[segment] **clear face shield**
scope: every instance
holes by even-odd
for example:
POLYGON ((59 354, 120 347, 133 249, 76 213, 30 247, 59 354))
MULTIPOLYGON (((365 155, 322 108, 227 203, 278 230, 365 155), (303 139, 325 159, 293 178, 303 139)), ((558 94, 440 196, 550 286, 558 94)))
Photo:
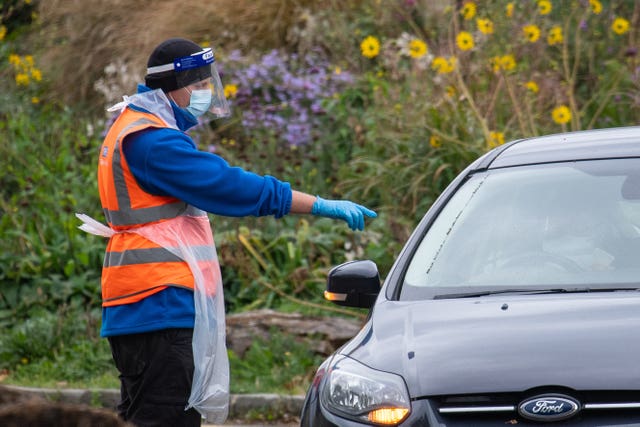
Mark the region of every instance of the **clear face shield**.
POLYGON ((146 70, 148 75, 173 71, 179 88, 197 84, 197 89, 211 89, 211 102, 208 111, 216 118, 221 118, 230 116, 230 109, 224 93, 224 89, 216 67, 214 54, 211 48, 206 48, 201 51, 187 56, 175 59, 173 63, 150 67, 146 70))

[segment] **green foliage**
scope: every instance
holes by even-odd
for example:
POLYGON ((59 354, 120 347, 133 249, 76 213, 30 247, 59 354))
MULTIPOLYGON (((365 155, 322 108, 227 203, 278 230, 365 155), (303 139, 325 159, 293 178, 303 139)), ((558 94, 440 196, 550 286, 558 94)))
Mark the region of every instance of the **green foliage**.
POLYGON ((354 236, 344 224, 339 224, 327 219, 315 219, 312 223, 301 217, 294 225, 289 221, 274 221, 262 229, 243 226, 235 229, 217 234, 216 241, 223 271, 223 279, 225 287, 225 298, 228 311, 244 311, 256 308, 276 308, 285 302, 295 302, 299 305, 311 304, 331 310, 331 306, 323 304, 322 297, 328 270, 334 266, 356 256, 364 256, 365 251, 374 251, 384 245, 380 233, 373 230, 367 230, 354 236))
POLYGON ((47 387, 111 388, 115 389, 119 388, 118 373, 114 366, 108 343, 104 338, 96 341, 80 340, 74 344, 64 348, 59 352, 49 357, 33 359, 24 358, 11 372, 10 382, 24 386, 47 387))
MULTIPOLYGON (((13 381, 28 383, 30 379, 76 382, 104 376, 107 370, 115 378, 106 341, 97 338, 100 321, 100 285, 99 276, 105 242, 79 230, 75 212, 83 211, 96 216, 99 211, 93 155, 98 144, 96 139, 88 135, 88 119, 69 109, 42 103, 32 97, 38 92, 15 90, 11 87, 4 87, 2 92, 10 101, 0 105, 0 168, 4 172, 0 180, 0 276, 0 369, 10 371, 13 381)), ((4 74, 13 75, 15 70, 10 67, 0 70, 4 74)), ((12 81, 4 80, 3 86, 12 81)), ((31 62, 23 57, 20 61, 31 62)))
POLYGON ((350 24, 359 42, 367 36, 376 38, 368 54, 359 54, 360 62, 351 65, 361 71, 358 82, 328 103, 326 131, 319 143, 334 147, 341 161, 334 180, 336 194, 362 200, 388 214, 387 225, 393 240, 400 242, 453 177, 473 160, 488 150, 509 140, 547 133, 598 127, 622 126, 637 123, 640 117, 637 33, 614 31, 614 18, 626 19, 631 27, 637 19, 638 4, 594 2, 552 1, 550 11, 541 11, 540 2, 458 2, 459 10, 450 2, 396 1, 371 11, 350 24), (535 41, 526 38, 523 31, 528 26, 533 26, 540 32, 535 41), (457 37, 464 32, 472 41, 471 45, 462 46, 457 37), (411 49, 414 43, 429 45, 426 53, 411 49), (480 20, 491 24, 491 31, 481 31, 480 20))
POLYGON ((79 210, 95 215, 99 207, 92 154, 98 142, 86 136, 85 129, 71 111, 47 107, 40 109, 31 107, 25 111, 16 110, 0 112, 4 119, 0 128, 0 137, 5 143, 0 146, 0 168, 6 172, 0 179, 0 232, 4 237, 0 244, 0 309, 11 310, 15 319, 24 319, 32 305, 54 309, 60 305, 74 302, 78 306, 96 304, 100 301, 97 293, 98 275, 105 243, 78 230, 79 223, 74 214, 79 210))
POLYGON ((117 375, 111 359, 111 355, 107 341, 97 337, 95 328, 99 321, 100 310, 83 315, 78 308, 63 307, 56 311, 39 310, 31 312, 31 317, 15 324, 12 328, 5 328, 5 332, 0 337, 0 369, 11 371, 11 381, 26 385, 52 386, 59 383, 74 384, 109 383, 112 388, 117 384, 117 375))
POLYGON ((314 368, 318 366, 322 359, 319 355, 313 353, 309 348, 308 343, 294 341, 290 337, 275 329, 271 329, 269 340, 256 339, 241 358, 230 350, 229 357, 231 369, 231 392, 236 393, 257 393, 266 392, 288 394, 304 394, 314 372, 314 368))
POLYGON ((8 35, 14 32, 30 25, 34 21, 35 5, 33 1, 17 0, 4 0, 0 2, 0 25, 4 26, 8 35))

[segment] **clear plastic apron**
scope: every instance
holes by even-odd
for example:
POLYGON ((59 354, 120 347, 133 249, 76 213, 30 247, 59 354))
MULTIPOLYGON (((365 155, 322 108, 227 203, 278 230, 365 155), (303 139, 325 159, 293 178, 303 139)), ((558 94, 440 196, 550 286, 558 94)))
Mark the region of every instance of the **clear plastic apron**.
MULTIPOLYGON (((140 235, 171 252, 185 261, 194 275, 194 290, 195 322, 192 343, 194 362, 195 367, 191 392, 186 409, 195 408, 208 423, 223 423, 227 418, 229 407, 229 365, 226 344, 224 301, 221 273, 208 217, 204 213, 200 216, 182 216, 158 223, 127 230, 126 232, 140 235), (190 242, 205 242, 203 255, 203 246, 194 247, 190 242)), ((95 235, 110 237, 118 232, 84 214, 75 214, 84 224, 78 228, 95 235)))

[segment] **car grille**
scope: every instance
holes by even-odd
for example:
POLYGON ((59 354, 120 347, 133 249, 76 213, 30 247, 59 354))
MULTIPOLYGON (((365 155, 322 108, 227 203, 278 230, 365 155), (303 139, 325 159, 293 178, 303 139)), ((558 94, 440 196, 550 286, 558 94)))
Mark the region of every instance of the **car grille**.
POLYGON ((629 418, 629 414, 636 414, 640 418, 640 391, 585 391, 577 392, 572 390, 556 389, 540 389, 519 393, 509 393, 474 395, 466 395, 446 396, 429 399, 434 403, 434 407, 442 418, 449 419, 470 419, 481 418, 485 419, 494 417, 502 420, 506 417, 517 419, 522 419, 518 412, 520 404, 535 396, 569 396, 577 401, 579 408, 576 413, 568 417, 584 420, 594 417, 600 418, 613 414, 616 418, 623 415, 629 418))

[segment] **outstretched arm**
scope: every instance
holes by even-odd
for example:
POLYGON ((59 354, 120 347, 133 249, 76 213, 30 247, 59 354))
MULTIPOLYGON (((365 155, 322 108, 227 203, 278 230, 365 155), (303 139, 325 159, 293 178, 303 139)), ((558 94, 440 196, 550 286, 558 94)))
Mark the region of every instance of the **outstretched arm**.
POLYGON ((300 191, 292 190, 292 199, 290 213, 295 214, 311 214, 312 208, 316 200, 316 196, 301 192, 300 191))
POLYGON ((364 230, 364 216, 374 218, 378 215, 374 211, 350 201, 346 200, 326 200, 320 197, 292 190, 292 200, 290 213, 309 214, 342 220, 346 221, 352 230, 364 230))

